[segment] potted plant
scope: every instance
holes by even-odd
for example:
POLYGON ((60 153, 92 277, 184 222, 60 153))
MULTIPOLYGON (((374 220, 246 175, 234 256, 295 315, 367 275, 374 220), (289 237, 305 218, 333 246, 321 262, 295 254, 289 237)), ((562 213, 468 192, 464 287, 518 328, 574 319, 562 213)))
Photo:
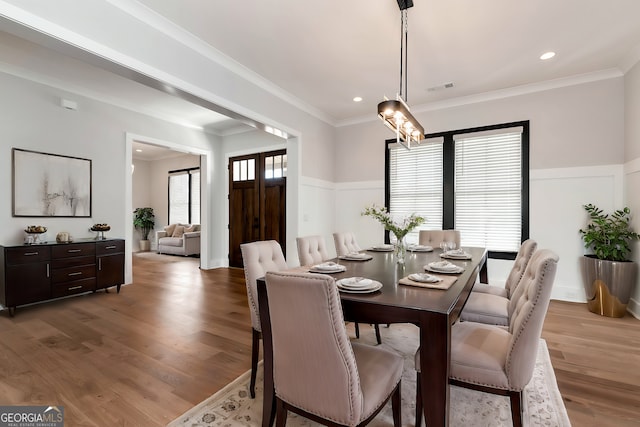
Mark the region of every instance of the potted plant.
POLYGON ((581 260, 581 269, 588 307, 591 312, 610 317, 623 317, 634 287, 637 275, 637 264, 628 259, 631 252, 630 242, 640 237, 630 226, 630 209, 626 207, 615 211, 612 215, 606 214, 591 203, 583 206, 589 215, 589 222, 585 228, 579 230, 586 248, 593 252, 584 255, 581 260))
POLYGON ((149 251, 150 247, 150 243, 148 239, 149 233, 155 227, 155 222, 153 208, 149 207, 144 207, 142 208, 136 208, 134 211, 134 217, 133 221, 134 227, 140 231, 142 236, 142 240, 140 242, 140 251, 149 251))

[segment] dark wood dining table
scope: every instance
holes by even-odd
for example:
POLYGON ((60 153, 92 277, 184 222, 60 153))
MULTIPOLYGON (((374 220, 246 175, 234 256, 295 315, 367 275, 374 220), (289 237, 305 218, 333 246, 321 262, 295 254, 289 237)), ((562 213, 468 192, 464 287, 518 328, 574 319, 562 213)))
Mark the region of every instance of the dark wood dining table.
MULTIPOLYGON (((363 277, 378 281, 383 285, 380 290, 369 294, 340 293, 345 320, 377 324, 412 323, 420 327, 420 350, 421 386, 425 420, 428 427, 449 425, 449 387, 451 326, 457 319, 478 276, 482 282, 487 283, 487 251, 483 248, 464 247, 465 251, 472 256, 470 260, 449 260, 454 264, 464 267, 464 272, 454 275, 458 278, 448 290, 423 288, 399 284, 399 280, 413 273, 425 272, 425 265, 434 261, 440 261, 442 252, 438 247, 431 252, 407 252, 405 264, 398 264, 392 252, 363 250, 374 258, 367 261, 349 261, 338 259, 331 260, 347 267, 345 271, 331 275, 337 279, 351 277, 363 277)), ((265 279, 261 278, 258 282, 259 305, 262 330, 264 357, 264 394, 262 427, 271 427, 275 418, 275 402, 273 378, 272 346, 267 293, 265 279)), ((300 267, 291 271, 308 271, 308 268, 300 267)))

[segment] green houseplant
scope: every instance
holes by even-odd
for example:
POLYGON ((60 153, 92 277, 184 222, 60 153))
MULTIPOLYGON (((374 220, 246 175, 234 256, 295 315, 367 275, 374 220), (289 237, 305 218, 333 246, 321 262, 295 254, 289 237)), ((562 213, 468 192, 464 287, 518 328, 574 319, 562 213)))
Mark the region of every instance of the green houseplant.
POLYGON ((579 230, 585 247, 592 252, 583 256, 581 262, 581 268, 587 301, 589 310, 595 313, 612 317, 623 317, 637 278, 637 265, 628 259, 631 252, 631 242, 640 238, 638 234, 632 230, 630 223, 631 213, 628 207, 616 210, 610 215, 592 204, 583 205, 589 216, 589 221, 586 227, 579 230))
POLYGON ((154 215, 153 208, 149 207, 144 207, 142 208, 136 208, 133 213, 134 213, 134 217, 133 221, 134 227, 140 231, 142 236, 142 240, 140 242, 140 249, 143 251, 148 251, 150 247, 150 243, 148 239, 149 234, 155 225, 155 219, 154 215))

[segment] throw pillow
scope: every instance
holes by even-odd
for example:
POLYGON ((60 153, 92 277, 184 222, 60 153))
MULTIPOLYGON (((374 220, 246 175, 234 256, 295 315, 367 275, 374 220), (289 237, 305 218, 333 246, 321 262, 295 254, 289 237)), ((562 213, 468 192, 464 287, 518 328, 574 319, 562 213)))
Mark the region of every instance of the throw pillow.
POLYGON ((176 224, 172 224, 164 227, 164 231, 168 234, 165 235, 169 236, 172 236, 176 227, 176 224))
POLYGON ((181 238, 183 235, 185 231, 185 227, 183 226, 176 226, 173 232, 172 237, 177 238, 181 238))
POLYGON ((196 227, 197 226, 193 225, 189 227, 185 227, 184 231, 185 233, 190 232, 198 231, 195 229, 196 227))

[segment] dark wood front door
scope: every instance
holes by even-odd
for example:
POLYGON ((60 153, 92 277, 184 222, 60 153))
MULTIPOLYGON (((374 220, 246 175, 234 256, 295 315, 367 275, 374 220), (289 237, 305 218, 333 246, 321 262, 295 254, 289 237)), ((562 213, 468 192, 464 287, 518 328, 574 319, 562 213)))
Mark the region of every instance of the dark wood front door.
POLYGON ((279 242, 284 252, 286 252, 286 173, 287 165, 286 150, 273 151, 231 158, 229 164, 229 181, 230 185, 229 198, 229 266, 234 267, 243 267, 240 244, 260 240, 275 240, 279 242))

